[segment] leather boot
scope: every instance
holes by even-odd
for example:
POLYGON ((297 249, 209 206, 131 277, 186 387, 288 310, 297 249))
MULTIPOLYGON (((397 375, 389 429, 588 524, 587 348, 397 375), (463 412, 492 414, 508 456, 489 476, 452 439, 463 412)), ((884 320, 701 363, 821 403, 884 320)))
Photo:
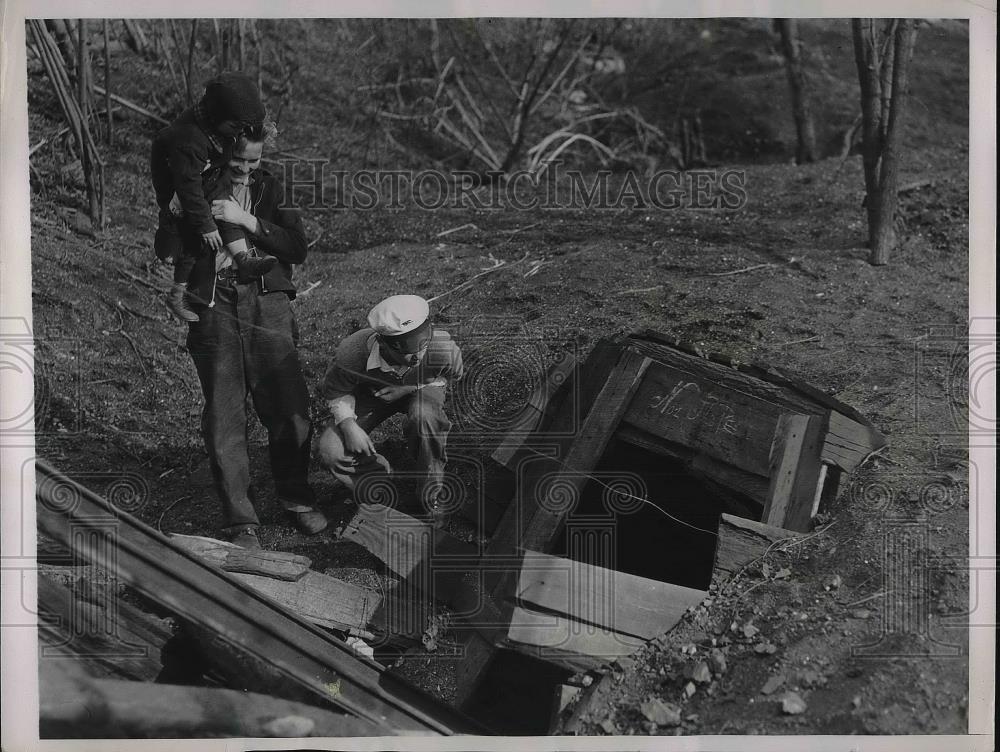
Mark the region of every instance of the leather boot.
POLYGON ((242 251, 233 255, 233 260, 238 270, 238 277, 240 281, 250 281, 267 273, 277 264, 277 258, 271 255, 265 255, 261 257, 257 257, 251 256, 247 251, 242 251))
POLYGON ((186 298, 186 286, 182 283, 174 282, 172 287, 168 296, 168 306, 173 314, 182 321, 189 323, 197 322, 200 320, 198 315, 189 307, 186 298))

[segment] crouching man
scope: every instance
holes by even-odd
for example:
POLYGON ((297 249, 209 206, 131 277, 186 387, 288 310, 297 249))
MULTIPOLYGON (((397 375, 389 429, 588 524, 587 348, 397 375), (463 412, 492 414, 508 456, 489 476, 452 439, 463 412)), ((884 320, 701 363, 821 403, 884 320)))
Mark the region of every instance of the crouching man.
POLYGON ((368 314, 368 327, 348 336, 338 346, 334 361, 325 375, 321 392, 333 416, 319 441, 320 463, 353 492, 360 477, 369 472, 392 472, 388 461, 378 453, 369 435, 373 428, 395 413, 406 413, 404 430, 410 454, 425 475, 420 494, 424 506, 437 518, 440 513, 436 503, 442 487, 446 457, 446 442, 451 425, 443 406, 448 385, 462 377, 463 364, 460 349, 446 331, 435 329, 430 319, 428 301, 413 295, 396 295, 379 302, 368 314))

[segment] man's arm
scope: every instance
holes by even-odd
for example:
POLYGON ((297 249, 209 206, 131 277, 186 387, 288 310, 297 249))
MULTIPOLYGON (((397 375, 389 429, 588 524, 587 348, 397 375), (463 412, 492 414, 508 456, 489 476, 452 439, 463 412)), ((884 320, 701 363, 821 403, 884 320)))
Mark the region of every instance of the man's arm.
POLYGON ((299 264, 305 260, 308 247, 302 223, 301 211, 287 202, 283 185, 275 176, 263 175, 264 185, 259 203, 253 216, 253 222, 246 228, 253 236, 256 246, 288 263, 299 264))

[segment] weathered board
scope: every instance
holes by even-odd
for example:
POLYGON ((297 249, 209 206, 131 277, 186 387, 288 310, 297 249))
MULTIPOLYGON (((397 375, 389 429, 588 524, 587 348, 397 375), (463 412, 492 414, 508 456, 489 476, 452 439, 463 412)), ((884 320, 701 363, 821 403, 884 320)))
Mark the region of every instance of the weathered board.
POLYGON ((808 530, 814 502, 821 479, 821 464, 820 455, 825 424, 825 419, 819 416, 781 415, 772 448, 770 482, 767 501, 761 521, 770 525, 800 531, 808 530))
POLYGON ((76 592, 40 574, 37 581, 40 651, 39 656, 41 665, 72 658, 96 676, 143 681, 154 681, 162 669, 161 650, 173 634, 169 623, 147 614, 121 599, 83 598, 76 592))
POLYGON ((522 646, 533 649, 528 651, 542 659, 565 664, 577 670, 588 670, 611 663, 617 658, 632 654, 644 644, 644 639, 618 633, 602 627, 583 623, 564 617, 516 607, 513 612, 507 638, 511 646, 522 646))
MULTIPOLYGON (((307 569, 295 580, 277 579, 271 576, 231 571, 231 576, 253 588, 256 592, 268 597, 283 607, 319 626, 346 631, 353 629, 364 629, 373 618, 380 605, 381 597, 377 592, 307 569)), ((234 553, 243 552, 253 554, 258 552, 247 552, 227 542, 195 536, 171 535, 170 540, 204 560, 223 569, 234 553)), ((254 569, 264 569, 264 563, 274 561, 274 555, 282 552, 259 552, 272 555, 257 557, 254 569)), ((300 563, 279 560, 283 575, 291 567, 298 568, 300 563)))
MULTIPOLYGON (((571 443, 565 459, 540 460, 539 470, 522 488, 506 514, 488 547, 487 553, 507 554, 516 549, 547 551, 555 534, 560 530, 569 509, 563 502, 565 496, 578 496, 611 439, 634 394, 643 382, 652 361, 626 348, 620 360, 604 385, 579 431, 571 443), (554 482, 561 473, 565 475, 566 484, 554 482)), ((506 587, 514 572, 507 572, 494 589, 494 596, 506 587)))
POLYGON ((824 438, 823 459, 836 465, 846 472, 852 472, 869 454, 885 445, 885 438, 872 428, 859 423, 836 411, 831 410, 826 434, 824 438))
POLYGON ((290 581, 298 580, 308 571, 312 561, 307 557, 287 552, 244 549, 230 542, 204 537, 179 534, 168 534, 170 539, 187 550, 216 565, 225 571, 257 575, 290 581))
POLYGON ((698 604, 707 596, 707 592, 666 583, 541 553, 528 551, 525 555, 521 568, 517 590, 514 595, 517 602, 540 611, 558 614, 579 622, 596 625, 617 633, 649 640, 669 630, 682 618, 687 608, 698 604))
POLYGON ((698 373, 685 362, 681 365, 656 363, 649 370, 624 416, 624 422, 642 430, 707 454, 752 474, 768 476, 769 450, 779 416, 784 412, 783 408, 740 390, 739 383, 722 384, 698 373))
POLYGON ((440 734, 477 732, 479 725, 388 673, 378 663, 358 657, 350 647, 262 595, 230 574, 222 572, 175 545, 164 536, 40 461, 36 461, 36 517, 41 530, 88 560, 105 566, 118 578, 185 621, 197 625, 259 663, 269 666, 321 707, 332 707, 375 724, 386 731, 429 731, 440 734), (67 496, 73 499, 72 505, 63 503, 67 496))
POLYGON ((795 533, 785 529, 723 513, 720 521, 714 565, 714 576, 724 579, 734 574, 749 563, 760 557, 769 547, 782 540, 796 537, 795 533))
POLYGON ((456 698, 461 705, 468 700, 468 693, 476 686, 493 657, 496 640, 488 637, 496 632, 492 626, 497 618, 508 619, 508 608, 502 603, 516 586, 521 550, 549 550, 553 538, 560 530, 569 509, 557 502, 560 490, 545 483, 567 469, 578 494, 586 481, 586 474, 592 470, 603 453, 629 402, 650 364, 650 360, 626 348, 592 404, 592 408, 571 443, 565 460, 550 458, 532 464, 536 470, 519 489, 519 493, 506 511, 487 548, 484 563, 487 571, 483 615, 492 622, 464 648, 468 653, 456 698))
POLYGON ((703 452, 699 452, 633 426, 622 423, 616 431, 614 438, 650 452, 684 462, 691 473, 701 478, 710 480, 728 490, 730 494, 745 498, 760 505, 761 510, 767 499, 769 481, 767 477, 747 472, 703 452))

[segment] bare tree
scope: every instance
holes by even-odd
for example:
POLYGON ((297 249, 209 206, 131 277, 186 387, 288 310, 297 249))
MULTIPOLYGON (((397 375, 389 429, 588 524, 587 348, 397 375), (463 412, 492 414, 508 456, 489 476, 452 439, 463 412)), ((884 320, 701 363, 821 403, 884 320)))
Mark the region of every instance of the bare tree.
POLYGON ((866 190, 865 206, 867 210, 869 232, 870 262, 875 265, 885 265, 896 242, 895 224, 898 202, 898 170, 901 130, 908 93, 909 70, 917 34, 916 19, 896 19, 880 21, 873 19, 852 19, 852 27, 855 57, 860 82, 863 127, 862 148, 866 190))
POLYGON ((775 19, 775 25, 779 31, 789 84, 793 114, 797 136, 796 164, 801 164, 815 161, 817 157, 815 133, 809 99, 808 86, 800 49, 801 43, 798 35, 797 20, 788 18, 775 19))

